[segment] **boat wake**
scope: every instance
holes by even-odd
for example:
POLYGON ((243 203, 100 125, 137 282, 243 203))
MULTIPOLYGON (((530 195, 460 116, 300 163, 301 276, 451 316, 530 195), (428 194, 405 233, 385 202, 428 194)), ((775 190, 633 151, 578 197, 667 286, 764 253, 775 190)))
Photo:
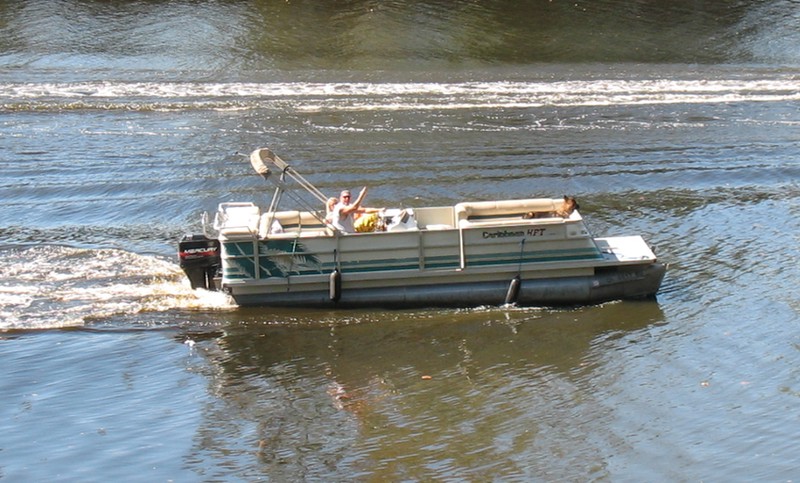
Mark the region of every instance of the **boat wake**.
POLYGON ((110 317, 171 310, 225 310, 235 307, 224 294, 191 289, 178 265, 170 260, 113 249, 85 249, 57 246, 39 246, 35 247, 4 249, 0 254, 0 331, 13 330, 44 329, 81 326, 110 317))
POLYGON ((635 105, 758 102, 792 102, 800 99, 796 72, 792 72, 764 77, 762 72, 712 79, 698 78, 676 79, 653 78, 635 79, 592 79, 560 81, 542 80, 509 81, 373 82, 280 82, 258 83, 154 82, 117 82, 95 81, 64 83, 0 83, 0 108, 7 111, 124 110, 146 111, 229 110, 274 109, 283 111, 289 108, 303 112, 338 111, 360 112, 389 111, 467 110, 508 108, 630 106, 635 105))

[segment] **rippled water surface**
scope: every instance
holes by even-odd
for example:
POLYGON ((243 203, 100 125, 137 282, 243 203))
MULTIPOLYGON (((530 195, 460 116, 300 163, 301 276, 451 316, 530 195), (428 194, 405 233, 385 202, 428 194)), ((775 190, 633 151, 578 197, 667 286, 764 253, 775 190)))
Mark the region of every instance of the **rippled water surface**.
POLYGON ((175 481, 484 481, 797 481, 798 385, 800 134, 800 62, 797 7, 790 1, 724 2, 352 2, 323 5, 292 2, 0 2, 0 367, 0 481, 170 480, 175 481), (377 206, 444 205, 464 201, 574 194, 595 235, 642 234, 669 268, 657 300, 560 309, 479 307, 458 310, 300 311, 237 308, 223 294, 191 291, 176 263, 176 240, 200 229, 200 214, 223 201, 268 202, 272 189, 252 171, 243 153, 268 145, 325 193, 370 186, 368 203, 377 206))

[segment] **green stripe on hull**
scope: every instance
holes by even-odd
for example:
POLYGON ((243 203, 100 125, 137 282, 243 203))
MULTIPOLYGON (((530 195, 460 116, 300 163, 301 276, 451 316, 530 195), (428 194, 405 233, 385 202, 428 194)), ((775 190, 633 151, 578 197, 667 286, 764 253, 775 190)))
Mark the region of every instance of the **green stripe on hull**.
POLYGON ((557 262, 588 260, 594 260, 603 259, 602 254, 593 250, 589 251, 583 250, 564 250, 566 251, 533 253, 526 254, 522 257, 508 253, 498 254, 492 254, 472 255, 466 257, 466 265, 471 267, 478 266, 488 266, 519 263, 525 264, 530 263, 557 262))
MULTIPOLYGON (((386 271, 404 271, 421 269, 419 257, 342 261, 336 264, 331 260, 322 262, 314 254, 306 252, 305 247, 296 240, 258 241, 259 279, 286 278, 292 276, 317 275, 331 272, 337 267, 344 273, 366 273, 386 271)), ((509 251, 466 255, 466 266, 472 268, 519 264, 527 264, 593 260, 603 259, 602 254, 598 250, 589 248, 580 248, 571 250, 545 250, 524 253, 520 255, 509 251)), ((223 279, 228 280, 247 280, 256 278, 253 251, 255 244, 251 241, 244 242, 223 242, 223 279)), ((455 269, 460 267, 460 255, 424 257, 424 269, 455 269)))

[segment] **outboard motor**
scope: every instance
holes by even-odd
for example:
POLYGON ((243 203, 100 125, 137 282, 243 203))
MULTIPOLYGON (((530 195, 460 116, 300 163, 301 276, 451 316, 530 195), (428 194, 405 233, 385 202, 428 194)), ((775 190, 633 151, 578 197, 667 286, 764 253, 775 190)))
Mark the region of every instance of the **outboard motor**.
POLYGON ((214 281, 219 272, 221 266, 220 245, 219 240, 209 238, 202 234, 184 235, 179 244, 179 253, 180 266, 186 274, 190 281, 192 289, 201 288, 208 290, 218 290, 214 281))

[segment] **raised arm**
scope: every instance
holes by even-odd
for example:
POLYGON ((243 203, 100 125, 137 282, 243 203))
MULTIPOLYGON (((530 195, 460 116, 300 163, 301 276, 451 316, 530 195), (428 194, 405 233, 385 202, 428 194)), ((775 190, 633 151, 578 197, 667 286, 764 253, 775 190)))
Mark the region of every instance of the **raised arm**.
POLYGON ((367 187, 363 187, 355 201, 351 204, 340 209, 341 215, 349 215, 359 210, 360 206, 364 199, 366 195, 367 191, 367 187))

